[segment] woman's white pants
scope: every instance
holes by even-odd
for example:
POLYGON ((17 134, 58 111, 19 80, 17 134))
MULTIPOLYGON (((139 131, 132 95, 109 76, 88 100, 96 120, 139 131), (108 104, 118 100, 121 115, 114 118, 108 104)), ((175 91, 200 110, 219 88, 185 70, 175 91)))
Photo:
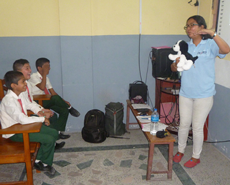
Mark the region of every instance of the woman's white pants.
POLYGON ((187 143, 188 136, 191 124, 192 124, 193 136, 193 152, 192 157, 198 159, 200 158, 200 156, 202 149, 204 137, 203 130, 206 119, 213 105, 213 96, 207 98, 203 98, 197 99, 186 98, 182 96, 179 96, 179 104, 180 120, 180 124, 178 134, 178 150, 180 153, 184 153, 187 143))

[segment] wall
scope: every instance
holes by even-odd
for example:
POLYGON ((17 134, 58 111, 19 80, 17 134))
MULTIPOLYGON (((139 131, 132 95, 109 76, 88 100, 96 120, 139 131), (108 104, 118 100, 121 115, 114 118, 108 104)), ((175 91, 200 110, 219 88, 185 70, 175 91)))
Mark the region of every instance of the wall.
MULTIPOLYGON (((212 110, 210 114, 209 133, 209 140, 219 142, 214 144, 217 148, 229 158, 230 158, 230 146, 229 139, 230 141, 229 133, 230 127, 229 122, 230 118, 229 114, 230 108, 230 99, 229 101, 230 88, 229 81, 230 77, 229 73, 230 65, 229 63, 230 59, 230 53, 223 59, 217 58, 215 67, 216 69, 216 89, 217 93, 214 97, 214 105, 212 110)), ((230 35, 229 37, 230 26, 229 22, 230 22, 229 14, 230 8, 230 1, 222 0, 220 3, 220 8, 219 12, 218 21, 217 33, 230 45, 230 35)))
MULTIPOLYGON (((83 124, 84 116, 87 111, 94 108, 104 110, 104 106, 111 101, 126 103, 125 101, 128 97, 128 84, 136 80, 140 79, 138 66, 139 58, 138 52, 140 52, 140 62, 142 78, 148 85, 151 99, 154 106, 155 92, 155 81, 151 74, 151 64, 149 58, 152 46, 158 46, 165 45, 172 46, 176 41, 181 39, 188 40, 183 28, 188 17, 197 13, 197 12, 205 18, 207 22, 208 28, 212 28, 213 16, 211 10, 212 4, 212 0, 205 0, 199 1, 200 5, 199 8, 192 6, 195 1, 193 0, 190 6, 187 1, 183 0, 171 1, 173 0, 96 0, 26 0, 0 0, 0 74, 2 78, 6 71, 11 70, 13 62, 17 59, 21 58, 25 58, 29 60, 34 73, 35 69, 34 63, 37 58, 44 56, 51 60, 51 71, 49 76, 52 82, 54 89, 82 113, 79 118, 69 117, 67 128, 68 132, 81 131, 83 124)), ((214 98, 214 105, 209 118, 209 140, 224 140, 228 139, 229 121, 229 107, 228 94, 230 94, 228 81, 218 80, 216 87, 217 93, 214 98)), ((230 147, 228 143, 219 143, 214 145, 227 156, 230 158, 229 149, 230 147)), ((219 79, 223 79, 221 75, 223 71, 227 74, 228 64, 222 61, 222 66, 217 65, 217 75, 219 79)), ((228 54, 226 60, 230 59, 228 54)))
POLYGON ((211 29, 213 24, 212 4, 213 0, 201 0, 199 1, 198 14, 204 17, 206 21, 207 27, 209 29, 211 29))
POLYGON ((96 0, 32 0, 0 0, 0 23, 1 27, 0 34, 0 64, 1 62, 0 74, 2 78, 6 71, 11 70, 13 62, 17 59, 24 58, 29 60, 34 73, 35 71, 34 61, 40 57, 46 57, 50 59, 51 63, 51 71, 49 76, 53 85, 54 89, 80 111, 81 115, 79 118, 69 117, 67 128, 68 132, 81 131, 84 120, 84 116, 88 110, 96 108, 104 111, 105 105, 112 101, 125 103, 128 96, 128 84, 140 79, 138 62, 140 61, 140 70, 142 75, 142 79, 146 82, 149 88, 150 96, 154 106, 155 92, 155 81, 151 74, 151 63, 149 59, 149 55, 151 51, 151 47, 165 45, 172 46, 176 41, 181 39, 188 40, 183 29, 186 21, 186 18, 197 13, 197 7, 190 6, 187 1, 181 0, 174 1, 168 0, 164 0, 160 1, 156 0, 96 0), (141 18, 141 28, 140 25, 140 16, 141 18))

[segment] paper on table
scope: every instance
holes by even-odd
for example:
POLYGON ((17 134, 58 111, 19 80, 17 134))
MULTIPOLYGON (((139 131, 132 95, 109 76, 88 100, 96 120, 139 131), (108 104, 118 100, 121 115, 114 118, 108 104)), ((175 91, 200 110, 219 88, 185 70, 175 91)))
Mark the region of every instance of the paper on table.
MULTIPOLYGON (((136 116, 137 119, 142 123, 147 123, 151 122, 151 116, 136 116)), ((159 119, 159 121, 160 121, 160 120, 159 119)))
POLYGON ((151 107, 147 104, 132 104, 132 107, 135 109, 151 109, 151 107))
POLYGON ((149 123, 151 118, 151 116, 136 116, 137 119, 142 123, 149 123))
MULTIPOLYGON (((150 132, 150 123, 145 123, 147 124, 141 124, 142 128, 142 131, 146 132, 150 132)), ((159 127, 158 125, 158 131, 163 130, 165 130, 167 127, 168 126, 162 123, 158 122, 159 127)))

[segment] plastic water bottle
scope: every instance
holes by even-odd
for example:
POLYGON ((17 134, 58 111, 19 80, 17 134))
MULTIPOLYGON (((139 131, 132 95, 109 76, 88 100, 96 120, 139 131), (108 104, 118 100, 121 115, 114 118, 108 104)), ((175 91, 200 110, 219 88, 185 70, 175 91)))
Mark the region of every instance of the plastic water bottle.
POLYGON ((159 130, 158 129, 159 115, 156 108, 155 107, 151 115, 151 119, 150 130, 150 134, 155 135, 157 134, 155 133, 159 130))

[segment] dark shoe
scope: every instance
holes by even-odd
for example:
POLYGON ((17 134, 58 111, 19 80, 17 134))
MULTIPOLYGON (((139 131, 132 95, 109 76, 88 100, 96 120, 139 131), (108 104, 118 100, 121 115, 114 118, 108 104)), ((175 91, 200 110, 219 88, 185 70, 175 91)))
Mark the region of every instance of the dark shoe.
POLYGON ((44 166, 42 162, 40 160, 38 163, 34 163, 34 168, 39 171, 44 171, 44 166))
POLYGON ((80 115, 80 114, 77 110, 72 107, 69 109, 69 112, 72 116, 77 117, 81 116, 80 115))
POLYGON ((56 171, 52 166, 48 165, 46 166, 45 166, 43 171, 50 173, 52 175, 54 175, 56 171))
POLYGON ((60 142, 62 143, 56 143, 55 148, 55 150, 61 149, 63 146, 64 148, 65 142, 60 142))
POLYGON ((67 139, 71 136, 69 135, 65 135, 61 133, 59 135, 60 140, 61 139, 67 139))
POLYGON ((45 167, 41 161, 37 162, 39 163, 34 163, 34 168, 37 170, 47 172, 51 174, 52 175, 54 175, 56 171, 53 167, 48 165, 46 166, 45 167))

